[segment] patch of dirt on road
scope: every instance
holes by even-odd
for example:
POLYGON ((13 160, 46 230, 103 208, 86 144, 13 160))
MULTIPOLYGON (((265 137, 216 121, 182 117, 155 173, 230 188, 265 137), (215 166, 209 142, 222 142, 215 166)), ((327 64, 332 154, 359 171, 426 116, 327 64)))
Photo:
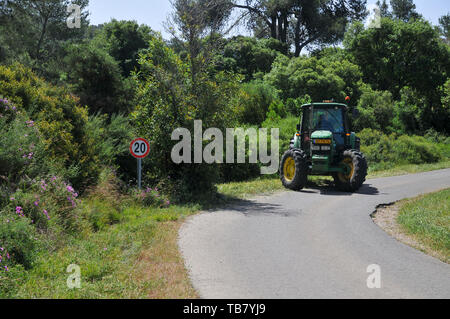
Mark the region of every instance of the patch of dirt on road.
POLYGON ((375 224, 376 224, 390 235, 399 241, 423 252, 442 261, 447 262, 445 256, 435 251, 429 247, 421 243, 412 236, 406 233, 398 223, 397 219, 399 212, 405 201, 401 201, 391 204, 379 205, 374 213, 371 214, 371 216, 375 224))

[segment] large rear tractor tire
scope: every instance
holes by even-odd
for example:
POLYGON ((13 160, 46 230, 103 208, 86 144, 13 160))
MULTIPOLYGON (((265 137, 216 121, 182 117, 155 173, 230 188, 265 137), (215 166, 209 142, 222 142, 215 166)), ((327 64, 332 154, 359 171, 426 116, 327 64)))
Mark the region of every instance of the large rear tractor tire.
POLYGON ((287 188, 293 190, 299 190, 305 187, 307 180, 308 170, 307 159, 306 155, 302 150, 298 149, 290 149, 285 152, 282 158, 280 166, 280 177, 283 185, 287 188))
POLYGON ((366 179, 368 166, 365 156, 360 152, 356 150, 346 150, 343 154, 341 164, 348 166, 348 173, 336 173, 333 175, 335 184, 337 188, 343 191, 350 192, 355 192, 362 186, 366 179))

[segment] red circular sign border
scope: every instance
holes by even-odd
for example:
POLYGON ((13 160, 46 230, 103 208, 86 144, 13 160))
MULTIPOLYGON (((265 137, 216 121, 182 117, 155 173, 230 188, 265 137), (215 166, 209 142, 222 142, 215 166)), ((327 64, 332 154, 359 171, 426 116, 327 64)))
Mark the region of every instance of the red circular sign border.
POLYGON ((148 156, 150 152, 150 145, 148 141, 146 139, 142 138, 137 138, 130 143, 130 147, 129 147, 131 155, 136 158, 139 159, 140 159, 144 158, 148 156), (137 141, 143 141, 147 146, 147 151, 144 155, 140 156, 135 155, 132 148, 133 144, 137 141))

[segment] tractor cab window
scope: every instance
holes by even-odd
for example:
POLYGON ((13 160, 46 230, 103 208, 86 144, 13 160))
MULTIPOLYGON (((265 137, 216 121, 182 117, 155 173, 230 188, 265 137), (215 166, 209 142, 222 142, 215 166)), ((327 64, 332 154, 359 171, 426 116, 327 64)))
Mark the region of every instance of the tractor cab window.
POLYGON ((313 118, 313 122, 311 128, 313 130, 323 130, 330 131, 333 133, 344 133, 344 124, 343 113, 340 108, 326 108, 324 109, 314 109, 313 118))

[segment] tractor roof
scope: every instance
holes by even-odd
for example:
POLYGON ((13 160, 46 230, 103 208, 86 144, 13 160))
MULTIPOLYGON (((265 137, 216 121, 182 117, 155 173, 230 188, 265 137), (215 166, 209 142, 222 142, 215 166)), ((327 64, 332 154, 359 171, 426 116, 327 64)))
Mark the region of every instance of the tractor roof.
POLYGON ((302 105, 302 109, 303 107, 307 107, 313 105, 316 107, 337 107, 335 106, 347 108, 347 106, 346 104, 331 102, 322 102, 320 103, 310 103, 302 105))

